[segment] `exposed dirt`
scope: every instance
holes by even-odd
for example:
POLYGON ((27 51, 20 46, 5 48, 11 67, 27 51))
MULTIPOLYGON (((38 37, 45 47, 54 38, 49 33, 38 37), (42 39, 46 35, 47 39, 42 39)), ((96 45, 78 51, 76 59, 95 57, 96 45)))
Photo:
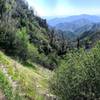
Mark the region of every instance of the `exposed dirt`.
POLYGON ((2 91, 0 89, 0 100, 6 100, 6 99, 2 91))

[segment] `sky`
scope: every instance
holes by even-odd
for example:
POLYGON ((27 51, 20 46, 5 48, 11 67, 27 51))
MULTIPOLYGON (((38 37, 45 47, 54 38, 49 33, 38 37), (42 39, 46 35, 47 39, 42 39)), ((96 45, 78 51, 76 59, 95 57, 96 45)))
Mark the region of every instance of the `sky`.
POLYGON ((85 14, 96 15, 100 15, 100 0, 27 0, 30 6, 33 7, 34 11, 35 9, 36 14, 42 17, 45 16, 43 17, 48 16, 46 17, 55 16, 61 16, 74 15, 85 14))

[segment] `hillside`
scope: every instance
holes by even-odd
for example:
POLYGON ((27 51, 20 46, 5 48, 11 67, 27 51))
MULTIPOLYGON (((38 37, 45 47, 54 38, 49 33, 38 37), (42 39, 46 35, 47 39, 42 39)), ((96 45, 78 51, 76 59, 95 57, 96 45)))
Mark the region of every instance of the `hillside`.
POLYGON ((94 46, 97 42, 98 41, 100 40, 100 24, 98 23, 99 24, 94 24, 90 29, 84 32, 80 35, 80 40, 83 45, 87 45, 91 47, 92 46, 94 46))
MULTIPOLYGON (((15 61, 10 58, 6 56, 5 55, 4 53, 0 52, 0 91, 1 89, 3 94, 4 93, 5 98, 8 100, 46 100, 43 98, 46 98, 49 93, 48 84, 49 79, 52 75, 53 73, 50 71, 46 69, 42 68, 38 65, 34 63, 25 65, 24 66, 15 61)), ((1 97, 0 99, 1 100, 1 97)))
POLYGON ((56 67, 57 67, 58 60, 54 58, 58 58, 58 54, 62 55, 62 53, 67 51, 66 48, 67 40, 65 41, 62 36, 58 36, 55 31, 56 30, 50 29, 49 30, 46 20, 41 18, 38 16, 34 14, 34 9, 31 8, 26 1, 22 0, 4 0, 6 1, 1 0, 0 2, 0 6, 2 7, 0 15, 0 49, 8 55, 13 57, 14 59, 19 60, 20 60, 21 63, 26 63, 28 59, 29 60, 32 62, 34 62, 40 64, 45 67, 52 70, 56 67), (61 47, 63 48, 60 48, 61 47), (63 49, 64 48, 66 49, 63 49))
POLYGON ((56 31, 53 29, 49 29, 45 19, 43 19, 38 16, 34 14, 34 10, 30 7, 29 6, 26 1, 22 0, 0 0, 0 51, 0 99, 3 98, 6 100, 46 100, 50 99, 55 98, 49 91, 49 82, 50 78, 53 74, 54 73, 49 70, 53 70, 56 66, 57 68, 59 61, 61 58, 60 56, 65 54, 67 50, 67 40, 64 39, 62 33, 61 35, 57 35, 56 31))

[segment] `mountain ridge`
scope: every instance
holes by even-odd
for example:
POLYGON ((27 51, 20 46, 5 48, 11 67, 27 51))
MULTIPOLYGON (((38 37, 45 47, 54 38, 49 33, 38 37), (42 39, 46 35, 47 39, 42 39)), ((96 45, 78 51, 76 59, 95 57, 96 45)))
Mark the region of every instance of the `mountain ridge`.
POLYGON ((51 20, 47 20, 47 21, 49 25, 53 25, 53 26, 59 23, 67 22, 71 22, 77 20, 77 19, 86 18, 87 19, 88 18, 93 21, 94 18, 94 21, 99 20, 100 22, 100 16, 98 15, 90 15, 86 14, 82 14, 80 15, 74 15, 65 17, 57 18, 52 18, 51 20), (54 22, 54 25, 51 23, 54 22))
POLYGON ((89 15, 83 14, 82 15, 78 15, 66 17, 62 18, 54 19, 48 21, 48 24, 56 29, 61 30, 66 32, 67 33, 63 33, 67 35, 70 31, 70 35, 72 32, 73 38, 75 34, 76 37, 81 37, 79 36, 85 32, 85 31, 89 31, 95 24, 99 24, 100 22, 100 16, 93 15, 89 15))

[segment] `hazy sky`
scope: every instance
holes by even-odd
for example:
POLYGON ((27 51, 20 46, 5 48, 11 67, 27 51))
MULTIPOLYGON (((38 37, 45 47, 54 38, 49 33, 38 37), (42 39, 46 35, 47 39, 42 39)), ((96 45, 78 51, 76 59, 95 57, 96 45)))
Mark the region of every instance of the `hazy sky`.
POLYGON ((27 0, 29 3, 35 10, 39 16, 58 16, 71 15, 86 14, 91 14, 100 15, 100 0, 27 0))

